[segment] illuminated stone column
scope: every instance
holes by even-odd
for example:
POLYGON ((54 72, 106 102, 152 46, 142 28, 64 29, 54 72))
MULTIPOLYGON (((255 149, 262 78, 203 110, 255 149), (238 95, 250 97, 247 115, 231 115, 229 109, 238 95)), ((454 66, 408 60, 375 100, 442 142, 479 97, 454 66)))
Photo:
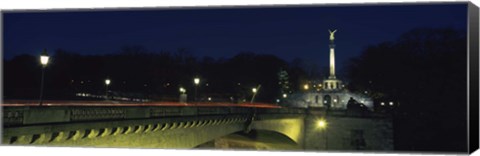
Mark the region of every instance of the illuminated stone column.
POLYGON ((330 74, 329 78, 331 79, 335 79, 335 55, 334 48, 335 44, 334 46, 333 41, 330 45, 330 74))
POLYGON ((334 50, 335 46, 334 41, 334 33, 338 30, 330 31, 329 29, 330 35, 330 47, 329 45, 330 49, 330 74, 329 79, 335 79, 335 54, 334 50))

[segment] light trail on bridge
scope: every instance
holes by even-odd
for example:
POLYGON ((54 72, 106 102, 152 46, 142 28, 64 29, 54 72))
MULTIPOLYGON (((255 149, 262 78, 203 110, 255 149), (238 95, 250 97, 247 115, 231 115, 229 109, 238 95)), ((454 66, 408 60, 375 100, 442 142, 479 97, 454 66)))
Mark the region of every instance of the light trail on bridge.
POLYGON ((135 103, 129 102, 107 101, 43 101, 43 106, 39 106, 39 105, 38 101, 24 100, 13 100, 11 101, 3 101, 1 106, 8 107, 15 107, 30 106, 34 107, 38 106, 38 107, 51 106, 74 106, 97 107, 127 107, 129 106, 134 107, 143 106, 148 107, 146 106, 165 107, 242 107, 263 108, 283 108, 277 105, 266 103, 238 103, 240 104, 221 102, 205 102, 191 103, 169 102, 153 102, 135 103))

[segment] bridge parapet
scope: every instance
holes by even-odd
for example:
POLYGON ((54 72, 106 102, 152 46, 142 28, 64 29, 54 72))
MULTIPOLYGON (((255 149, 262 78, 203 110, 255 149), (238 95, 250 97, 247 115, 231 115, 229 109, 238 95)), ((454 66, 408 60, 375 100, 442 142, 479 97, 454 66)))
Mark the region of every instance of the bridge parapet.
POLYGON ((177 116, 188 116, 211 115, 251 114, 253 113, 262 114, 301 114, 305 113, 305 109, 285 108, 263 109, 259 108, 237 107, 155 107, 129 107, 81 107, 75 106, 77 107, 3 107, 3 121, 5 127, 41 124, 60 123, 64 123, 86 121, 122 120, 129 119, 138 119, 157 118, 177 116))
POLYGON ((204 108, 200 109, 189 107, 4 107, 3 112, 3 121, 5 127, 39 124, 62 123, 85 121, 121 120, 130 119, 139 119, 178 116, 214 115, 225 114, 247 114, 253 112, 251 108, 204 108))

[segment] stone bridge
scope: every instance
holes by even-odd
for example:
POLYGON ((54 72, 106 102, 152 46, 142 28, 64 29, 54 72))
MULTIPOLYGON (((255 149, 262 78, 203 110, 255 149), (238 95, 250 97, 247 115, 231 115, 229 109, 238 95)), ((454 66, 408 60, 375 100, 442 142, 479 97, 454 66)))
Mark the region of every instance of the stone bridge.
POLYGON ((178 107, 114 106, 92 106, 88 107, 76 106, 54 106, 50 107, 20 106, 3 107, 3 121, 2 144, 15 145, 60 146, 118 147, 165 148, 192 148, 220 137, 228 135, 236 132, 254 130, 263 130, 274 131, 282 134, 299 144, 303 144, 305 109, 285 108, 224 107, 178 107))
POLYGON ((300 108, 258 107, 261 105, 196 105, 187 105, 181 106, 175 103, 170 106, 128 104, 119 104, 103 106, 93 105, 86 106, 82 105, 30 106, 3 105, 2 117, 3 121, 2 144, 11 145, 60 146, 112 147, 145 148, 192 148, 238 132, 248 132, 252 130, 262 130, 282 134, 306 150, 334 150, 338 151, 353 150, 390 151, 394 148, 392 119, 388 115, 371 112, 356 113, 343 110, 327 110, 320 108, 300 108), (324 128, 318 128, 317 124, 320 118, 329 124, 324 128))

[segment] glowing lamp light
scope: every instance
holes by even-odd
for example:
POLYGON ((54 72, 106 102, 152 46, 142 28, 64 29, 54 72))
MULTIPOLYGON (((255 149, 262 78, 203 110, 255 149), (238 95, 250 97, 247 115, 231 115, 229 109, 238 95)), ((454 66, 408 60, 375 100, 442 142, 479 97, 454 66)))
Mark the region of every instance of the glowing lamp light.
POLYGON ((386 104, 383 102, 381 102, 381 105, 384 106, 386 104))
POLYGON ((187 91, 182 87, 181 86, 179 90, 181 93, 185 93, 187 91))
POLYGON ((197 85, 200 83, 200 79, 198 78, 194 78, 194 84, 197 85))
POLYGON ((48 64, 49 58, 48 54, 47 53, 45 48, 44 50, 41 54, 40 57, 40 61, 43 66, 46 66, 48 64))
POLYGON ((325 99, 324 101, 325 105, 327 102, 325 99))
POLYGON ((392 106, 393 106, 393 102, 389 102, 389 105, 392 106))
POLYGON ((106 79, 105 82, 106 85, 108 85, 112 82, 111 81, 110 79, 106 79))
POLYGON ((213 99, 210 97, 208 97, 208 101, 211 101, 213 99))
POLYGON ((335 104, 337 101, 337 99, 334 99, 335 104))
POLYGON ((287 98, 287 94, 283 94, 283 96, 282 94, 283 98, 287 98))
POLYGON ((40 59, 42 65, 46 66, 47 65, 49 60, 49 56, 41 56, 40 59))
POLYGON ((257 88, 252 88, 252 92, 255 93, 257 93, 257 88))
POLYGON ((327 122, 323 119, 319 119, 317 122, 317 127, 321 129, 325 129, 327 126, 327 122))
POLYGON ((304 87, 305 90, 308 90, 309 89, 309 85, 307 84, 305 84, 304 87))

